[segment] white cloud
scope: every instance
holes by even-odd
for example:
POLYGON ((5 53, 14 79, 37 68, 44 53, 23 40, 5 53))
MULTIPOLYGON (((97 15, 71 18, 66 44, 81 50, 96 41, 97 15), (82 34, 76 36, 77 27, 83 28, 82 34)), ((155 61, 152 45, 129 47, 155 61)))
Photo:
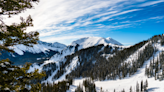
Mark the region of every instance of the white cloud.
MULTIPOLYGON (((83 16, 87 14, 93 14, 100 10, 100 9, 109 7, 113 7, 117 5, 117 3, 119 3, 127 0, 68 0, 49 0, 51 1, 43 0, 39 0, 41 1, 37 4, 39 5, 35 5, 35 9, 29 9, 26 11, 20 14, 19 15, 19 16, 13 16, 10 19, 6 18, 5 22, 8 24, 10 24, 14 22, 20 22, 18 17, 21 16, 27 17, 30 14, 34 20, 33 23, 34 23, 34 27, 30 28, 27 29, 28 32, 31 31, 37 30, 38 31, 45 29, 51 29, 50 25, 52 25, 55 27, 57 26, 55 25, 62 23, 62 22, 69 23, 73 22, 78 18, 83 16)), ((114 13, 117 13, 117 11, 112 11, 106 12, 93 17, 94 18, 98 17, 103 16, 114 13)), ((85 25, 90 22, 88 22, 83 25, 85 25)))
POLYGON ((130 21, 128 19, 127 21, 119 22, 122 23, 130 23, 130 21))
POLYGON ((122 25, 118 25, 114 26, 111 25, 107 26, 107 28, 112 29, 117 29, 129 27, 131 24, 126 24, 122 25))
POLYGON ((164 0, 156 0, 158 1, 153 1, 147 2, 143 4, 140 5, 140 7, 143 7, 152 5, 157 4, 163 2, 164 2, 164 0))
POLYGON ((155 17, 151 17, 146 19, 142 19, 142 20, 135 20, 135 21, 130 21, 128 20, 128 21, 122 21, 122 22, 119 22, 120 24, 123 24, 126 25, 126 24, 133 25, 133 26, 137 24, 140 24, 148 21, 155 21, 154 23, 159 23, 162 22, 161 19, 163 19, 164 18, 164 16, 155 16, 155 17), (159 21, 160 20, 160 21, 159 21))
POLYGON ((150 19, 163 19, 164 17, 164 16, 158 16, 149 18, 150 19))
POLYGON ((132 12, 142 10, 140 9, 131 9, 133 10, 129 10, 117 13, 106 17, 103 17, 99 20, 96 22, 101 22, 109 19, 113 17, 121 15, 132 12))
MULTIPOLYGON (((19 18, 21 16, 26 17, 29 15, 31 15, 34 21, 33 20, 34 27, 29 27, 26 32, 34 31, 38 31, 40 32, 40 36, 42 40, 52 42, 52 41, 63 40, 63 41, 68 39, 65 38, 73 39, 85 36, 88 36, 95 35, 94 33, 92 34, 78 34, 78 36, 76 36, 77 34, 74 29, 80 27, 90 25, 95 23, 99 24, 99 22, 106 21, 111 21, 116 20, 112 17, 117 17, 121 15, 130 13, 131 12, 135 12, 140 10, 142 10, 135 7, 135 9, 133 8, 128 9, 124 9, 130 6, 131 6, 137 2, 142 2, 142 3, 146 0, 47 0, 40 0, 40 2, 39 3, 34 5, 36 7, 33 9, 29 9, 22 13, 18 15, 12 16, 12 18, 8 19, 6 15, 5 20, 4 18, 5 23, 10 24, 14 22, 20 23, 19 18), (64 36, 66 37, 62 36, 63 32, 75 32, 74 35, 64 36), (55 36, 60 35, 62 37, 57 37, 55 36), (94 19, 98 19, 97 21, 93 21, 94 19)), ((156 1, 152 1, 145 3, 139 6, 147 6, 155 4, 162 2, 164 2, 164 0, 160 0, 156 1)), ((121 28, 129 26, 130 25, 114 25, 116 26, 109 25, 108 28, 121 28)), ((108 26, 103 25, 99 25, 95 28, 103 28, 108 26)), ((89 30, 84 30, 82 31, 86 32, 89 30)), ((90 30, 91 32, 95 32, 94 30, 90 30)), ((126 16, 122 18, 126 19, 126 16)))

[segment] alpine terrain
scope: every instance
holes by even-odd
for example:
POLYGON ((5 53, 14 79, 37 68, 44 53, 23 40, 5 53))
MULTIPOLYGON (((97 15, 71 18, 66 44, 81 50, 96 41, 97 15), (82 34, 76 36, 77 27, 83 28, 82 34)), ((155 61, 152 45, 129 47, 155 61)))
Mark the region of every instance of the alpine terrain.
POLYGON ((154 92, 164 92, 163 83, 164 75, 164 35, 156 35, 149 39, 136 44, 132 46, 124 46, 120 43, 112 38, 92 37, 88 37, 82 38, 72 42, 71 45, 66 46, 62 44, 58 43, 49 43, 38 41, 38 44, 31 47, 25 47, 24 45, 20 45, 9 47, 14 49, 16 53, 9 53, 10 57, 16 58, 18 55, 22 60, 24 59, 28 59, 28 61, 26 60, 22 62, 18 60, 15 64, 22 64, 28 62, 33 61, 28 72, 32 72, 37 69, 41 72, 41 71, 45 71, 46 75, 41 81, 43 89, 42 92, 49 90, 48 92, 54 92, 58 91, 65 92, 103 92, 101 91, 110 92, 139 92, 143 91, 154 92), (42 61, 38 62, 41 58, 42 61))
MULTIPOLYGON (((149 39, 131 46, 125 47, 127 46, 122 46, 122 44, 116 41, 111 38, 91 37, 82 38, 71 43, 72 44, 63 49, 60 53, 55 54, 50 60, 45 61, 41 64, 33 64, 28 72, 32 72, 35 68, 46 72, 46 77, 42 79, 42 83, 45 83, 49 85, 56 84, 60 85, 64 80, 72 80, 73 78, 73 83, 69 87, 64 90, 70 92, 77 92, 90 90, 89 92, 93 92, 91 90, 94 90, 98 92, 104 91, 109 92, 129 92, 127 91, 134 92, 139 92, 142 90, 156 92, 163 92, 164 90, 163 86, 164 82, 162 81, 164 77, 164 63, 163 59, 164 51, 163 53, 164 47, 164 35, 156 35, 149 39)), ((45 88, 46 89, 47 85, 45 88)))
POLYGON ((7 48, 9 48, 15 51, 15 53, 10 53, 4 50, 0 52, 3 52, 3 54, 0 58, 1 60, 4 59, 9 58, 12 62, 13 60, 13 64, 16 65, 22 65, 26 63, 27 62, 33 63, 36 62, 42 62, 49 59, 49 58, 55 54, 60 52, 60 51, 66 47, 66 45, 60 43, 54 42, 56 43, 48 43, 40 41, 38 41, 38 44, 32 44, 32 47, 26 46, 22 44, 11 46, 7 48))

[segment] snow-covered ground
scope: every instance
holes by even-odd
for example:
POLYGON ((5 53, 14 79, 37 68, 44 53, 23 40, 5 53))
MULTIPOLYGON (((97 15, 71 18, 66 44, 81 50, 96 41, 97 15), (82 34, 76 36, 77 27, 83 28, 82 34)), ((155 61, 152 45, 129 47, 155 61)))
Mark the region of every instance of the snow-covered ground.
MULTIPOLYGON (((125 92, 129 92, 131 86, 132 86, 132 90, 134 90, 131 92, 135 92, 136 88, 137 81, 138 82, 140 86, 141 81, 145 82, 147 78, 148 81, 148 92, 164 92, 164 81, 155 80, 155 78, 154 77, 150 78, 148 78, 145 76, 145 68, 147 64, 149 66, 150 61, 153 59, 153 55, 149 60, 145 61, 144 66, 139 69, 138 70, 133 76, 124 78, 124 79, 111 80, 99 81, 95 81, 96 88, 98 92, 100 92, 101 86, 102 88, 105 92, 113 92, 115 88, 115 91, 117 92, 121 92, 124 88, 125 92)), ((76 88, 79 84, 83 84, 82 83, 85 78, 81 78, 83 79, 75 79, 73 85, 71 85, 70 89, 66 92, 74 92, 76 88)), ((154 56, 155 62, 159 56, 162 51, 164 51, 164 46, 162 46, 159 44, 154 44, 154 45, 158 50, 154 55, 154 56)), ((126 60, 131 60, 133 55, 135 56, 136 53, 137 53, 139 52, 135 52, 132 56, 131 56, 126 60)), ((142 50, 142 48, 138 50, 138 51, 142 50)))

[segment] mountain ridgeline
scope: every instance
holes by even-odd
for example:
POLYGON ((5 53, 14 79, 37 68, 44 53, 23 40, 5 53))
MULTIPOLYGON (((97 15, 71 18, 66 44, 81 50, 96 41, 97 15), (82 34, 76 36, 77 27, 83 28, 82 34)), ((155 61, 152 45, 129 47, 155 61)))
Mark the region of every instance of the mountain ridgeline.
MULTIPOLYGON (((164 45, 164 36, 162 35, 157 35, 147 40, 134 45, 129 47, 125 47, 117 45, 107 45, 101 44, 78 50, 78 47, 80 47, 80 45, 73 46, 69 46, 69 50, 74 49, 72 53, 63 57, 59 60, 51 63, 44 64, 43 69, 46 72, 47 76, 42 80, 45 81, 45 80, 49 81, 48 78, 51 77, 53 82, 59 79, 71 79, 83 77, 83 78, 88 77, 89 77, 95 80, 104 80, 108 79, 113 80, 118 79, 116 78, 122 79, 128 76, 130 77, 131 76, 136 73, 138 69, 142 67, 145 61, 149 59, 151 57, 158 51, 154 45, 155 44, 160 43, 158 44, 164 45), (127 60, 128 58, 136 52, 137 52, 136 58, 130 61, 127 60)), ((64 53, 59 53, 62 54, 64 53)))
POLYGON ((3 50, 0 52, 4 54, 0 57, 0 60, 8 58, 12 61, 14 65, 22 65, 26 63, 27 62, 33 63, 37 63, 38 61, 38 63, 43 62, 50 59, 54 54, 59 53, 59 51, 60 51, 66 47, 64 44, 56 43, 58 42, 54 43, 48 43, 40 41, 38 41, 38 44, 34 44, 33 47, 29 47, 22 44, 18 45, 10 46, 9 48, 14 50, 15 52, 16 53, 11 53, 4 50, 3 50))
MULTIPOLYGON (((47 75, 40 80, 42 84, 42 92, 46 91, 49 92, 58 90, 59 91, 64 92, 70 88, 72 84, 73 79, 84 78, 91 78, 88 80, 84 80, 82 85, 76 86, 75 92, 82 91, 84 87, 89 90, 94 90, 94 92, 97 90, 94 81, 113 80, 128 78, 132 76, 137 74, 139 70, 144 69, 143 76, 146 76, 148 78, 153 78, 162 81, 164 78, 164 35, 156 35, 149 39, 128 47, 126 46, 122 46, 122 44, 110 38, 92 37, 83 38, 73 42, 69 47, 59 43, 49 43, 38 41, 38 44, 31 47, 26 47, 23 45, 14 46, 8 48, 12 48, 16 53, 9 53, 3 50, 2 51, 3 55, 0 58, 1 59, 8 57, 12 61, 14 61, 15 65, 21 65, 25 63, 25 62, 29 62, 33 63, 28 71, 29 72, 33 72, 36 68, 39 71, 44 71, 47 75)), ((141 82, 141 89, 147 90, 147 86, 141 82)), ((138 88, 138 81, 136 90, 140 90, 138 88)), ((132 90, 133 85, 130 89, 132 90)))

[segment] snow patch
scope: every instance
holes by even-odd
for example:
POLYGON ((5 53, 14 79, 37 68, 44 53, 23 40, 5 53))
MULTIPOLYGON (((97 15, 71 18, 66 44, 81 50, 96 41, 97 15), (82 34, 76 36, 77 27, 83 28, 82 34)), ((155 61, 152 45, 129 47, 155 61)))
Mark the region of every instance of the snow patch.
POLYGON ((59 79, 55 80, 55 82, 61 81, 66 79, 66 75, 70 73, 71 73, 71 71, 75 69, 79 64, 78 59, 79 61, 78 56, 77 56, 73 58, 71 63, 66 67, 67 72, 62 75, 59 79))

